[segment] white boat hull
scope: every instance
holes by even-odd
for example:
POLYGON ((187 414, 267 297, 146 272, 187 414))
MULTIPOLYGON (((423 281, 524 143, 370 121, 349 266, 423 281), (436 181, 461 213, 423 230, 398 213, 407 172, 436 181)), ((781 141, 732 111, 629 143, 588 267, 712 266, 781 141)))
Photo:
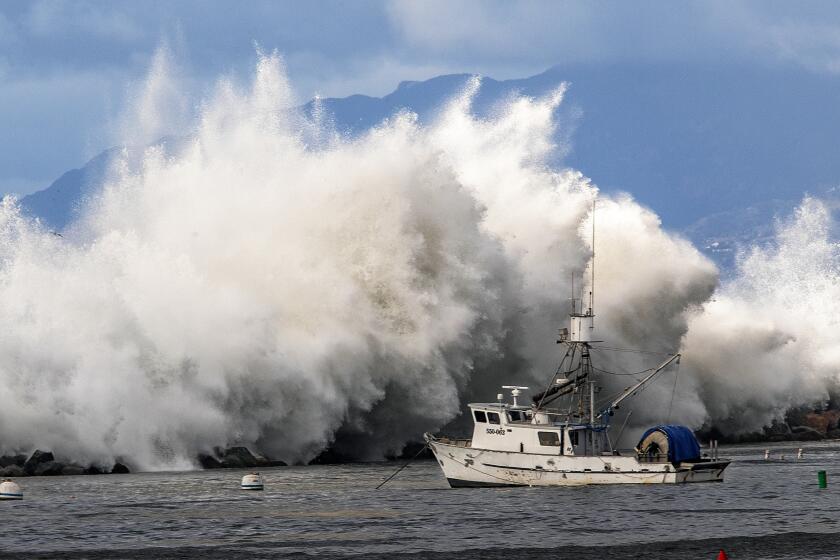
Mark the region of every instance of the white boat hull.
POLYGON ((723 473, 730 461, 707 461, 695 463, 683 463, 678 466, 662 462, 651 463, 641 462, 634 456, 605 455, 601 456, 570 456, 487 450, 444 443, 431 438, 428 442, 451 487, 504 486, 570 486, 594 484, 673 484, 699 482, 723 482, 723 473))

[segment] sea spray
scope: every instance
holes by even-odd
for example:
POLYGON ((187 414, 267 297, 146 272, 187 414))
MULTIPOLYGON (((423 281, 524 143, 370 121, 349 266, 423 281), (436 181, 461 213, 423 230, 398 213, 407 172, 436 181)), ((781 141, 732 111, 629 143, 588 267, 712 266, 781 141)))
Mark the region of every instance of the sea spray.
MULTIPOLYGON (((604 196, 579 171, 553 166, 557 133, 553 116, 566 88, 562 84, 546 98, 514 97, 485 119, 471 114, 470 103, 481 82, 472 79, 431 124, 420 124, 411 112, 399 112, 358 138, 344 137, 320 114, 313 120, 296 111, 279 57, 262 55, 249 89, 222 79, 196 120, 182 130, 149 130, 162 123, 179 121, 145 113, 174 109, 158 100, 138 102, 137 137, 126 136, 126 145, 140 145, 151 134, 175 134, 180 140, 124 153, 99 193, 83 206, 80 219, 60 238, 24 217, 10 198, 0 208, 0 398, 0 453, 42 447, 78 461, 110 462, 117 456, 143 469, 190 467, 196 455, 218 445, 245 444, 286 462, 307 461, 330 444, 354 458, 378 458, 426 432, 458 421, 464 401, 493 399, 501 383, 539 386, 549 378, 559 357, 553 341, 568 312, 572 278, 588 277, 592 201, 598 197, 596 319, 600 337, 614 346, 633 346, 659 352, 677 351, 685 336, 687 361, 671 419, 698 425, 708 417, 730 421, 740 401, 724 409, 709 401, 721 377, 738 377, 704 361, 731 338, 727 332, 703 333, 717 279, 716 267, 685 240, 663 230, 657 217, 625 195, 604 196)), ((666 412, 673 388, 656 385, 640 396, 633 422, 659 421, 666 412)), ((615 371, 637 371, 650 366, 650 358, 607 354, 596 366, 615 371)), ((175 96, 159 61, 145 94, 175 96)), ((626 378, 605 378, 604 396, 621 389, 626 378)), ((741 298, 738 287, 730 287, 731 298, 741 298)))
POLYGON ((713 422, 732 431, 757 429, 783 416, 788 407, 816 402, 827 397, 827 388, 837 382, 840 365, 838 326, 840 314, 840 246, 831 237, 832 218, 829 205, 807 196, 790 218, 778 221, 776 239, 766 246, 746 248, 737 260, 737 272, 690 321, 690 329, 684 343, 686 365, 713 422))

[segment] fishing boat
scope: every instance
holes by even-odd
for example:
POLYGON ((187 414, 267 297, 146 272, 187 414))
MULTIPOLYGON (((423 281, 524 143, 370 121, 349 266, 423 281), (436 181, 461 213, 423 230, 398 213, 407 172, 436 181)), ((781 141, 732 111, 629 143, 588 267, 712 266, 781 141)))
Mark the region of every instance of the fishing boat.
POLYGON ((431 449, 451 487, 504 486, 561 486, 594 484, 723 482, 724 471, 731 461, 719 458, 715 442, 704 455, 691 429, 684 426, 666 424, 652 427, 645 432, 634 450, 624 451, 614 448, 612 441, 619 442, 621 431, 613 441, 610 436, 610 420, 622 403, 653 382, 660 373, 679 364, 680 354, 670 354, 657 366, 640 373, 636 383, 604 402, 595 401, 599 383, 592 363, 592 352, 599 349, 594 333, 594 254, 588 308, 583 310, 583 298, 572 299, 569 328, 560 329, 558 343, 565 345, 566 351, 546 388, 533 396, 531 404, 521 404, 518 399, 527 386, 502 386, 511 392, 511 402, 505 402, 501 392, 494 403, 472 403, 468 405, 473 431, 471 439, 424 434, 427 444, 431 449))

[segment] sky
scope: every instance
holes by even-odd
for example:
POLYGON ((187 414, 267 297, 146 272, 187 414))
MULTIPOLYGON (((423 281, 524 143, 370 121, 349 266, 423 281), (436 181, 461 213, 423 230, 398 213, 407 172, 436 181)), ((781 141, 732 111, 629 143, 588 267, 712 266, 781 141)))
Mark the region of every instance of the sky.
POLYGON ((701 2, 423 1, 224 2, 220 1, 28 1, 0 0, 0 193, 26 194, 46 187, 64 171, 79 166, 104 149, 119 143, 121 116, 135 98, 156 53, 163 46, 170 53, 179 77, 195 101, 222 76, 244 76, 252 72, 257 50, 281 52, 300 103, 317 94, 332 98, 357 93, 380 96, 392 91, 402 80, 420 80, 447 73, 475 73, 500 79, 526 77, 562 63, 595 68, 611 65, 747 65, 797 68, 818 74, 840 74, 840 4, 829 2, 701 2))

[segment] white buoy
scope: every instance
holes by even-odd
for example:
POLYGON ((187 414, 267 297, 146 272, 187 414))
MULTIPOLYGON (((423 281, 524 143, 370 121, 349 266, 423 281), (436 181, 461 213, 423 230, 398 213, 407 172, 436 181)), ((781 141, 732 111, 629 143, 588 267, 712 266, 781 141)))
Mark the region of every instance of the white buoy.
POLYGON ((0 483, 0 500, 23 500, 23 494, 19 485, 11 480, 6 479, 0 483))
POLYGON ((770 456, 770 450, 768 449, 766 449, 764 453, 764 458, 765 460, 769 460, 770 456))
POLYGON ((263 490, 264 486, 262 478, 259 473, 251 473, 243 476, 241 483, 241 488, 244 490, 263 490))
POLYGON ((797 452, 797 459, 802 459, 803 455, 803 449, 801 448, 799 448, 797 452))

